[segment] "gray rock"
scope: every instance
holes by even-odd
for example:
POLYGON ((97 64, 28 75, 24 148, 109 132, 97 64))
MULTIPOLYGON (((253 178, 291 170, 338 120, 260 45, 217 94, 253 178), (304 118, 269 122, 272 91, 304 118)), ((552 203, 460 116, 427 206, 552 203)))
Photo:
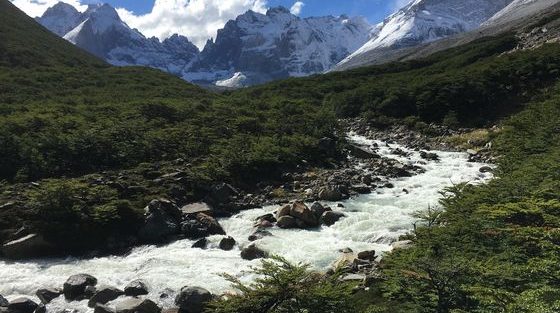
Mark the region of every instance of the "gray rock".
POLYGON ((45 240, 43 236, 39 234, 31 234, 24 237, 9 242, 2 245, 0 251, 3 256, 9 259, 25 259, 44 256, 52 254, 55 252, 56 248, 53 244, 45 240))
POLYGON ((481 173, 492 173, 493 171, 493 169, 489 166, 484 166, 479 169, 480 174, 481 173))
POLYGON ((297 223, 296 218, 295 218, 291 216, 287 215, 279 218, 277 222, 277 226, 284 229, 288 229, 297 228, 297 223))
POLYGON ((198 287, 183 287, 177 296, 176 295, 175 303, 182 311, 190 313, 201 313, 205 310, 207 303, 212 300, 212 296, 210 292, 205 289, 198 287))
POLYGON ((376 257, 376 252, 373 250, 369 250, 371 251, 363 251, 357 254, 358 259, 370 261, 374 261, 376 257))
POLYGON ((269 254, 265 251, 259 248, 254 244, 253 244, 241 250, 241 257, 246 260, 253 260, 261 258, 267 258, 269 254))
POLYGON ((339 189, 335 187, 324 187, 319 190, 318 197, 320 200, 329 201, 339 201, 344 199, 345 197, 339 189))
POLYGON ((7 307, 9 305, 9 301, 6 299, 1 295, 0 296, 0 307, 7 307))
POLYGON ((297 201, 293 203, 289 214, 299 220, 303 221, 305 225, 301 228, 310 227, 317 227, 319 224, 319 220, 307 205, 300 201, 297 201))
POLYGON ((181 208, 181 211, 185 214, 193 214, 202 213, 210 215, 212 212, 212 210, 209 205, 203 202, 197 202, 199 203, 194 203, 186 205, 181 208))
POLYGON ((149 205, 145 208, 144 223, 139 232, 139 238, 145 242, 154 243, 158 243, 167 240, 169 236, 175 235, 179 232, 180 228, 179 224, 181 219, 182 213, 178 207, 170 201, 165 199, 160 199, 158 200, 152 200, 149 205))
POLYGON ((363 185, 359 184, 361 185, 354 185, 350 188, 354 191, 359 194, 370 194, 371 192, 371 188, 368 186, 364 184, 363 185))
POLYGON ((149 289, 146 283, 140 280, 136 280, 131 282, 124 288, 124 294, 128 296, 136 297, 142 295, 146 295, 149 293, 149 289))
POLYGON ((66 299, 71 301, 78 300, 84 300, 87 296, 87 288, 95 286, 97 283, 97 279, 91 275, 85 274, 72 275, 64 284, 63 287, 63 293, 66 299))
POLYGON ((326 211, 321 218, 321 222, 323 225, 330 226, 334 225, 337 222, 342 218, 346 216, 344 213, 340 212, 330 211, 326 211))
POLYGON ((32 313, 38 308, 38 304, 28 298, 22 297, 9 302, 8 309, 8 313, 32 313))
POLYGON ((132 298, 128 298, 117 304, 115 309, 116 313, 160 313, 161 309, 156 303, 151 300, 147 299, 132 298))
POLYGON ((222 183, 217 185, 213 187, 209 194, 206 198, 206 202, 207 202, 211 205, 216 206, 220 206, 228 203, 235 197, 239 195, 239 192, 232 186, 226 183, 222 183))
POLYGON ((348 147, 350 155, 354 156, 355 158, 362 159, 375 159, 380 158, 380 156, 374 153, 368 151, 361 147, 355 145, 351 145, 348 147))
POLYGON ((320 203, 318 202, 314 202, 310 208, 310 209, 313 213, 318 221, 320 218, 327 209, 320 203))
POLYGON ((48 288, 44 289, 39 289, 36 293, 36 295, 40 300, 43 304, 47 304, 51 302, 54 299, 58 297, 62 294, 62 290, 58 289, 51 288, 48 288))
POLYGON ((254 241, 259 240, 265 237, 272 236, 272 233, 266 230, 262 229, 258 229, 252 234, 248 237, 249 242, 250 241, 254 241))
POLYGON ((194 243, 191 247, 194 248, 202 249, 206 249, 208 244, 208 240, 206 238, 202 238, 200 239, 194 243))
POLYGON ((229 236, 222 239, 221 240, 219 244, 219 248, 226 251, 229 251, 233 249, 236 243, 235 239, 233 237, 229 236))
POLYGON ((291 209, 291 205, 286 205, 277 211, 276 215, 276 219, 278 220, 282 217, 285 216, 289 216, 290 214, 291 209))
POLYGON ((43 303, 39 304, 37 308, 35 309, 34 313, 46 313, 46 307, 43 303))
POLYGON ((410 240, 401 240, 403 241, 398 241, 391 244, 391 245, 394 250, 403 249, 408 249, 412 247, 413 246, 413 242, 410 240))
POLYGON ((101 304, 97 304, 94 309, 94 313, 115 313, 115 309, 109 306, 101 304))
POLYGON ((116 288, 110 287, 102 287, 97 290, 89 300, 88 302, 88 306, 92 308, 94 308, 96 304, 105 304, 109 302, 118 298, 119 296, 124 295, 124 291, 121 290, 116 288))
POLYGON ((216 219, 208 215, 201 213, 199 213, 194 216, 191 216, 186 220, 181 223, 181 232, 189 238, 194 239, 205 237, 212 235, 225 235, 226 233, 216 219))
POLYGON ((421 158, 422 158, 429 161, 438 161, 440 160, 439 156, 435 153, 428 152, 424 151, 421 151, 420 154, 421 158))

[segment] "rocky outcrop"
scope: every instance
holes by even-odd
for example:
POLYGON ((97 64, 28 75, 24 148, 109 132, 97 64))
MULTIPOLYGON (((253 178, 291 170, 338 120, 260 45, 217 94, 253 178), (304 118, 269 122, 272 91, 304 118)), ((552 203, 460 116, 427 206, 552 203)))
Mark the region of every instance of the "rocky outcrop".
POLYGON ((110 287, 99 287, 101 288, 97 288, 97 290, 89 300, 87 305, 91 308, 94 308, 97 304, 101 304, 103 305, 109 302, 114 300, 123 295, 124 295, 124 291, 121 290, 116 288, 110 287))
POLYGON ((181 223, 181 233, 188 238, 193 239, 210 236, 211 235, 225 235, 225 232, 219 223, 216 219, 210 216, 203 213, 198 213, 194 215, 187 215, 181 223))
POLYGON ((63 286, 63 293, 66 299, 70 301, 87 299, 93 295, 93 294, 90 295, 91 288, 87 287, 94 287, 97 283, 97 279, 91 275, 85 274, 78 274, 70 277, 68 279, 63 286))
POLYGON ((47 304, 51 302, 53 300, 58 297, 62 294, 62 290, 53 288, 47 288, 43 289, 39 289, 36 293, 36 295, 43 304, 47 304))
POLYGON ((180 308, 181 312, 190 313, 203 313, 205 310, 207 305, 213 298, 211 293, 207 290, 203 288, 197 287, 183 287, 177 296, 176 295, 175 304, 180 308))
POLYGON ((161 313, 161 308, 156 303, 151 300, 147 299, 132 298, 128 298, 117 304, 115 308, 116 313, 161 313))
POLYGON ((6 299, 1 295, 0 296, 0 307, 7 307, 9 305, 9 301, 6 299))
POLYGON ((236 244, 236 242, 234 238, 230 236, 227 236, 229 237, 222 238, 219 243, 219 248, 223 250, 228 251, 232 250, 236 244))
POLYGON ((37 303, 28 298, 22 297, 12 300, 7 307, 8 309, 8 313, 32 313, 39 307, 37 303))
POLYGON ((321 223, 322 224, 326 226, 331 226, 346 216, 344 213, 340 212, 331 211, 327 211, 325 212, 324 212, 320 219, 321 223))
POLYGON ((124 294, 128 296, 137 297, 137 296, 146 295, 149 293, 149 289, 146 283, 141 280, 137 280, 130 282, 124 289, 124 294))
POLYGON ((150 243, 157 243, 165 241, 171 236, 178 234, 180 229, 179 222, 180 224, 182 214, 179 208, 172 202, 166 199, 159 199, 155 200, 152 200, 145 209, 145 217, 144 224, 139 232, 139 236, 142 241, 150 243))
POLYGON ((263 258, 267 258, 269 253, 259 248, 254 244, 252 244, 242 250, 241 253, 241 257, 246 260, 253 260, 263 258))

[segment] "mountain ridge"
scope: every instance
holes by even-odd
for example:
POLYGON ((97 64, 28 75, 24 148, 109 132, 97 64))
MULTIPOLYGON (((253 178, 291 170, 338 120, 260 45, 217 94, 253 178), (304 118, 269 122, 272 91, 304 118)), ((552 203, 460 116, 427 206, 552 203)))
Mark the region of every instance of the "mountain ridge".
POLYGON ((241 86, 263 83, 275 79, 302 76, 325 72, 368 40, 371 27, 364 18, 336 17, 332 16, 305 18, 296 17, 285 7, 270 8, 265 15, 250 10, 227 22, 225 26, 219 30, 215 40, 210 40, 201 52, 184 36, 174 35, 162 41, 155 38, 146 38, 137 29, 132 29, 121 20, 114 8, 109 5, 90 5, 85 13, 79 13, 68 4, 58 3, 37 20, 41 24, 60 36, 114 65, 122 66, 137 65, 153 67, 200 84, 213 84, 219 81, 223 84, 239 73, 246 77, 241 86))

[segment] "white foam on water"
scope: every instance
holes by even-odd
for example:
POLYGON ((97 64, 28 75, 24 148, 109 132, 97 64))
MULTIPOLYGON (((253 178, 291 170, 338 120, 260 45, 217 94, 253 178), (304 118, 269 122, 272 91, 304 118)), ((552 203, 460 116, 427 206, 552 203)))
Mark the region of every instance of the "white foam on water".
MULTIPOLYGON (((348 216, 331 227, 309 230, 284 230, 276 228, 270 229, 273 235, 256 242, 259 247, 293 261, 309 263, 317 270, 327 269, 339 256, 339 249, 349 247, 355 251, 372 250, 382 252, 391 250, 390 243, 411 230, 414 220, 410 213, 437 205, 442 189, 451 185, 463 182, 481 183, 491 178, 491 174, 480 173, 479 168, 485 164, 467 162, 466 153, 436 152, 441 160, 437 162, 424 162, 418 153, 397 144, 389 145, 352 134, 348 138, 358 144, 372 147, 377 144, 379 154, 423 167, 426 173, 392 181, 394 188, 381 188, 368 195, 364 195, 342 202, 345 208, 336 208, 336 203, 329 203, 334 209, 343 211, 348 216), (409 158, 390 154, 395 147, 413 153, 409 158)), ((192 240, 181 240, 165 246, 144 246, 136 248, 127 256, 113 256, 88 259, 73 258, 36 260, 24 262, 10 262, 0 261, 0 294, 11 300, 21 295, 34 297, 36 289, 48 287, 61 287, 69 276, 79 273, 88 273, 98 278, 99 284, 122 288, 132 280, 141 279, 147 282, 151 291, 148 297, 168 307, 172 305, 174 292, 185 286, 201 286, 217 294, 231 289, 230 284, 220 275, 225 272, 248 282, 254 279, 249 270, 251 266, 258 265, 259 261, 245 261, 240 258, 240 249, 249 244, 247 237, 253 232, 253 223, 258 216, 275 211, 278 207, 272 206, 242 212, 230 218, 219 220, 227 233, 238 241, 238 246, 230 252, 218 249, 219 236, 210 237, 211 244, 208 250, 192 249, 192 240), (168 293, 170 298, 160 299, 160 293, 168 293)), ((61 296, 47 307, 56 312, 65 309, 73 309, 83 312, 89 311, 86 301, 68 303, 61 296)))

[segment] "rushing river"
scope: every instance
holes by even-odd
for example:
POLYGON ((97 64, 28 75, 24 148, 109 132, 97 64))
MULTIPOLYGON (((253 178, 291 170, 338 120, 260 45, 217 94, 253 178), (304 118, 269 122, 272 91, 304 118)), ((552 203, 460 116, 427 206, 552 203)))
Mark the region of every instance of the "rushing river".
MULTIPOLYGON (((482 183, 492 175, 480 173, 479 168, 485 164, 467 162, 467 154, 436 151, 442 160, 438 162, 429 161, 425 164, 418 153, 395 144, 388 146, 384 143, 368 140, 363 137, 352 135, 349 139, 364 145, 379 144, 378 154, 419 165, 426 169, 425 173, 393 181, 394 188, 379 189, 368 195, 364 195, 342 202, 345 208, 339 208, 349 216, 330 227, 324 227, 314 230, 283 230, 275 228, 271 230, 274 236, 257 241, 258 246, 274 254, 281 255, 292 261, 303 261, 320 270, 328 268, 339 256, 339 249, 349 247, 355 251, 374 250, 381 252, 391 250, 390 243, 411 229, 414 221, 410 214, 418 210, 437 205, 441 189, 462 182, 482 183), (390 154, 390 150, 398 147, 413 154, 409 158, 390 154)), ((88 273, 98 278, 99 284, 122 288, 131 281, 140 278, 148 283, 151 289, 149 297, 169 307, 172 303, 173 293, 183 286, 201 286, 215 293, 219 293, 230 289, 230 284, 221 277, 221 273, 233 274, 246 281, 253 279, 248 270, 251 265, 257 265, 259 261, 245 261, 240 258, 240 248, 248 244, 247 238, 253 231, 253 224, 256 217, 277 210, 277 206, 245 211, 228 219, 219 220, 227 233, 238 241, 238 246, 232 251, 223 251, 217 248, 220 237, 211 237, 209 250, 192 249, 193 240, 182 240, 163 246, 144 246, 136 248, 128 255, 83 259, 72 258, 36 260, 16 263, 0 261, 0 294, 10 299, 23 295, 33 296, 37 289, 47 287, 61 287, 68 276, 79 273, 88 273), (165 292, 171 294, 169 298, 160 300, 160 294, 165 292)), ((88 310, 85 302, 67 303, 60 297, 47 307, 56 312, 61 308, 72 308, 82 311, 88 310)))

